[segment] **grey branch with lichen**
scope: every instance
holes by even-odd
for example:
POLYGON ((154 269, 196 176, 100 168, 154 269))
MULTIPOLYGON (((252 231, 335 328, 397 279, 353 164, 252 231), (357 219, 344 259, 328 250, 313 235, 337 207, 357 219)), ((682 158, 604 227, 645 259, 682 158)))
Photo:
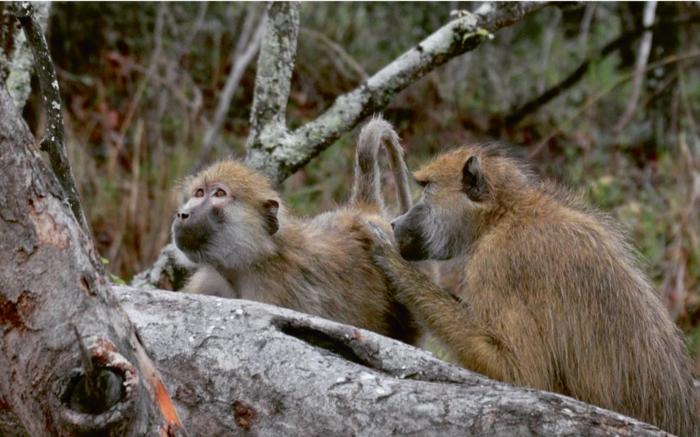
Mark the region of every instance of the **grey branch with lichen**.
POLYGON ((544 7, 547 3, 537 2, 505 3, 484 3, 473 13, 463 13, 416 45, 361 84, 358 88, 337 98, 333 105, 315 120, 293 131, 287 129, 284 116, 288 95, 298 28, 297 7, 288 3, 270 9, 270 24, 264 39, 258 63, 254 106, 251 116, 252 129, 248 141, 247 164, 266 173, 277 185, 356 125, 366 116, 385 107, 396 94, 428 73, 453 58, 474 49, 493 32, 523 19, 526 15, 544 7), (289 16, 279 16, 285 9, 289 11, 289 16))
MULTIPOLYGON (((0 61, 1 69, 4 70, 1 74, 5 81, 5 85, 12 98, 16 108, 21 111, 23 108, 31 92, 31 73, 33 66, 33 61, 30 47, 28 45, 25 35, 17 28, 8 25, 6 30, 8 38, 13 38, 12 51, 5 56, 0 51, 0 61)), ((42 28, 46 28, 51 5, 49 2, 37 2, 33 3, 35 19, 39 22, 42 28)), ((11 8, 6 8, 6 20, 11 18, 11 8)))

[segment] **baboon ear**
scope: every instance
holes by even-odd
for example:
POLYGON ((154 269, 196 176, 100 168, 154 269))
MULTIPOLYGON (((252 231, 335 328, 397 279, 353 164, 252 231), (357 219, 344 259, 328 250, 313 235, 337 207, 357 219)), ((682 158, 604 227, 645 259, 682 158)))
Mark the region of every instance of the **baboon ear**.
POLYGON ((487 189, 481 167, 480 159, 476 156, 471 156, 464 165, 462 172, 462 182, 463 190, 472 201, 482 201, 486 199, 487 195, 487 189))
POLYGON ((279 204, 276 200, 270 199, 265 201, 263 205, 263 217, 265 224, 267 230, 270 235, 274 235, 279 229, 279 224, 277 216, 278 211, 279 207, 279 204))

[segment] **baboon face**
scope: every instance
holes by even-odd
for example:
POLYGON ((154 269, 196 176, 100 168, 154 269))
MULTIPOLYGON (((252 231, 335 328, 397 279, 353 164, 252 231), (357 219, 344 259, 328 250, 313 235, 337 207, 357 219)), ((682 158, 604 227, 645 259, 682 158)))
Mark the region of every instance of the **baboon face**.
POLYGON ((441 260, 450 259, 467 251, 474 240, 477 232, 479 217, 489 202, 488 189, 481 168, 481 159, 460 149, 440 156, 420 170, 415 175, 416 181, 424 187, 421 197, 410 210, 393 221, 392 226, 401 255, 406 259, 415 261, 428 259, 441 260))
MULTIPOLYGON (((277 200, 256 196, 253 184, 237 182, 237 174, 228 168, 228 180, 224 182, 207 178, 213 171, 208 169, 205 174, 196 178, 188 185, 189 198, 177 213, 172 225, 173 242, 193 262, 227 268, 231 268, 256 261, 260 256, 270 252, 273 243, 270 237, 278 231, 277 215, 279 204, 277 200)), ((219 174, 224 171, 219 167, 219 174)), ((260 191, 266 191, 261 186, 260 191)))

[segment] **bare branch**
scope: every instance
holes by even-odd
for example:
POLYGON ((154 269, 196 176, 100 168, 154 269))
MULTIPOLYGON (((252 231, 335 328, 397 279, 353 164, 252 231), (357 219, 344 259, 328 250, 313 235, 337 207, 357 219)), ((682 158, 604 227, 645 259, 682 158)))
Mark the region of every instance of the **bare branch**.
MULTIPOLYGON (((289 88, 287 84, 283 99, 276 99, 273 106, 266 106, 266 111, 254 106, 251 135, 248 141, 249 148, 246 160, 249 165, 264 172, 278 184, 331 144, 344 133, 352 128, 366 116, 385 107, 393 96, 424 75, 454 57, 476 48, 490 33, 520 20, 527 14, 543 8, 547 3, 537 2, 484 3, 474 14, 467 14, 452 21, 431 35, 378 72, 356 89, 338 97, 332 106, 315 120, 289 133, 284 125, 284 109, 289 88)), ((261 80, 256 83, 256 100, 267 101, 271 99, 264 97, 269 93, 279 96, 278 86, 283 83, 280 76, 276 76, 277 81, 261 80)), ((260 59, 270 55, 263 45, 260 59)), ((258 71, 262 71, 259 62, 258 71)))
POLYGON ((562 80, 549 88, 544 92, 528 101, 512 111, 509 115, 505 117, 505 125, 509 127, 515 126, 528 116, 536 111, 572 87, 582 79, 594 61, 599 60, 630 44, 647 31, 655 30, 666 27, 697 23, 700 19, 700 15, 680 18, 676 19, 659 21, 648 26, 639 27, 623 33, 606 44, 583 61, 568 75, 562 80))
POLYGON ((29 2, 17 3, 16 14, 22 26, 29 45, 34 55, 35 67, 40 86, 44 106, 47 116, 47 126, 45 138, 41 142, 41 149, 48 154, 51 166, 64 191, 68 203, 76 219, 85 232, 89 233, 89 228, 81 206, 79 194, 71 171, 64 143, 64 127, 59 86, 51 56, 41 27, 34 15, 33 8, 29 2))
MULTIPOLYGON (((637 59, 635 65, 635 72, 632 84, 632 92, 625 110, 625 111, 613 130, 619 133, 631 120, 636 110, 641 91, 642 85, 646 71, 646 66, 650 55, 653 35, 652 31, 646 31, 643 36, 640 44, 637 59)), ((643 14, 643 25, 646 26, 653 24, 655 18, 656 0, 646 2, 643 14)))
POLYGON ((221 93, 213 121, 206 133, 200 150, 196 167, 201 167, 206 161, 211 151, 213 144, 216 139, 223 124, 235 92, 245 71, 260 47, 260 43, 265 27, 265 16, 259 19, 254 7, 249 7, 246 13, 245 20, 236 45, 232 51, 230 58, 232 65, 224 87, 221 93), (257 19, 257 27, 253 27, 257 19))
MULTIPOLYGON (((330 50, 331 54, 340 58, 352 71, 358 78, 365 80, 368 78, 368 74, 360 64, 341 46, 322 33, 311 29, 303 28, 300 31, 302 35, 306 35, 323 44, 330 50)), ((337 64, 336 64, 337 68, 342 68, 337 64)))

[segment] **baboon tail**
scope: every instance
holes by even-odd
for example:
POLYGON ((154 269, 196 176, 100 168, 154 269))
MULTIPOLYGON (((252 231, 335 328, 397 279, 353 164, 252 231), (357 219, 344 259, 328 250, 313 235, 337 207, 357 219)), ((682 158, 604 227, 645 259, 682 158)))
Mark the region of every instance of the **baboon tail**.
POLYGON ((398 135, 394 130, 392 125, 377 114, 361 130, 358 139, 354 172, 353 192, 351 198, 351 203, 356 204, 361 203, 375 206, 382 210, 384 209, 384 203, 381 192, 381 178, 379 166, 379 149, 381 145, 385 145, 396 186, 400 215, 412 208, 412 203, 408 178, 408 171, 403 156, 404 152, 400 144, 398 135))

